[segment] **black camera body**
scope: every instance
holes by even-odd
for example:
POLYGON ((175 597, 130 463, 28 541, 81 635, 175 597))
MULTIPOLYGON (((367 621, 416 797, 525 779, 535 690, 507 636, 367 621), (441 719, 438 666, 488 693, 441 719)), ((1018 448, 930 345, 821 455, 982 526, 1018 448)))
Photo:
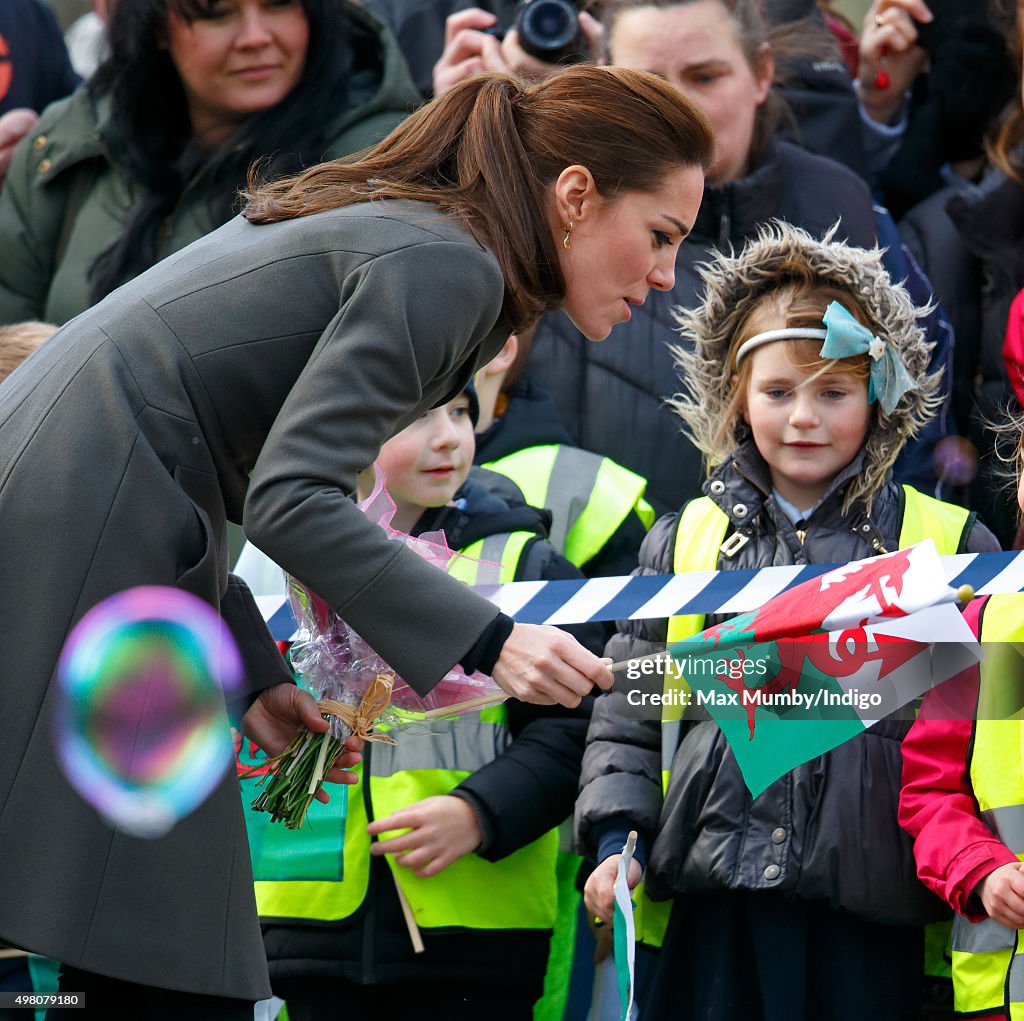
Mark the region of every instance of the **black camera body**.
POLYGON ((523 50, 537 59, 549 63, 577 63, 588 59, 585 42, 581 36, 578 23, 579 5, 573 0, 520 0, 515 13, 514 24, 523 50))

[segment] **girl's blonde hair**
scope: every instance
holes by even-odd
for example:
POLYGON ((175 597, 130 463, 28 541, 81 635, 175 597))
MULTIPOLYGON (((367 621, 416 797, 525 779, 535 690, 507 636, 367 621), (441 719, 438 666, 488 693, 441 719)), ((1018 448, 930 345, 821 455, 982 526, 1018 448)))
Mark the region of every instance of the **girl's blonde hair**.
POLYGON ((58 330, 56 325, 39 321, 28 321, 0 328, 0 382, 7 378, 17 367, 58 330))

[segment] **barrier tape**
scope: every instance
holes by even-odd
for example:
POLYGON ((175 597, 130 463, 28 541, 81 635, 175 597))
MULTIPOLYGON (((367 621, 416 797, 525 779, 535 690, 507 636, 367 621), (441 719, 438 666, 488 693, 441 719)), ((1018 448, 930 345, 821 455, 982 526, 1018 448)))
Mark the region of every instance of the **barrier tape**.
MULTIPOLYGON (((657 619, 676 615, 738 613, 753 610, 788 588, 835 568, 836 564, 773 566, 761 569, 552 581, 516 582, 498 586, 478 586, 477 591, 519 622, 558 625, 625 619, 657 619)), ((970 585, 978 596, 1024 591, 1024 551, 994 553, 949 555, 940 558, 950 586, 970 585)), ((298 629, 285 596, 256 596, 263 616, 276 640, 293 640, 298 629)))

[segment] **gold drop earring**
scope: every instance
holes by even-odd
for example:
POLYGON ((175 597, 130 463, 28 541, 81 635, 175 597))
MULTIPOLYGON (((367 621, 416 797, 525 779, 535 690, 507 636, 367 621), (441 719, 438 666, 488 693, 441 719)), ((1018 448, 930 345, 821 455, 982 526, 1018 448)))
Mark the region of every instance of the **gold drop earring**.
POLYGON ((569 220, 564 227, 564 236, 562 241, 562 245, 565 250, 569 250, 571 247, 570 239, 573 228, 573 224, 571 220, 569 220))

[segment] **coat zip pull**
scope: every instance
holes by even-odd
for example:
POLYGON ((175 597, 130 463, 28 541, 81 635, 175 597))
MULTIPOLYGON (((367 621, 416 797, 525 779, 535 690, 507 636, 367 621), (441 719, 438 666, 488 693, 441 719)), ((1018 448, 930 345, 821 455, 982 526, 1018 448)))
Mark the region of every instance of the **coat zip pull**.
POLYGON ((719 232, 719 246, 724 247, 730 241, 731 233, 731 216, 727 212, 721 214, 719 232))

